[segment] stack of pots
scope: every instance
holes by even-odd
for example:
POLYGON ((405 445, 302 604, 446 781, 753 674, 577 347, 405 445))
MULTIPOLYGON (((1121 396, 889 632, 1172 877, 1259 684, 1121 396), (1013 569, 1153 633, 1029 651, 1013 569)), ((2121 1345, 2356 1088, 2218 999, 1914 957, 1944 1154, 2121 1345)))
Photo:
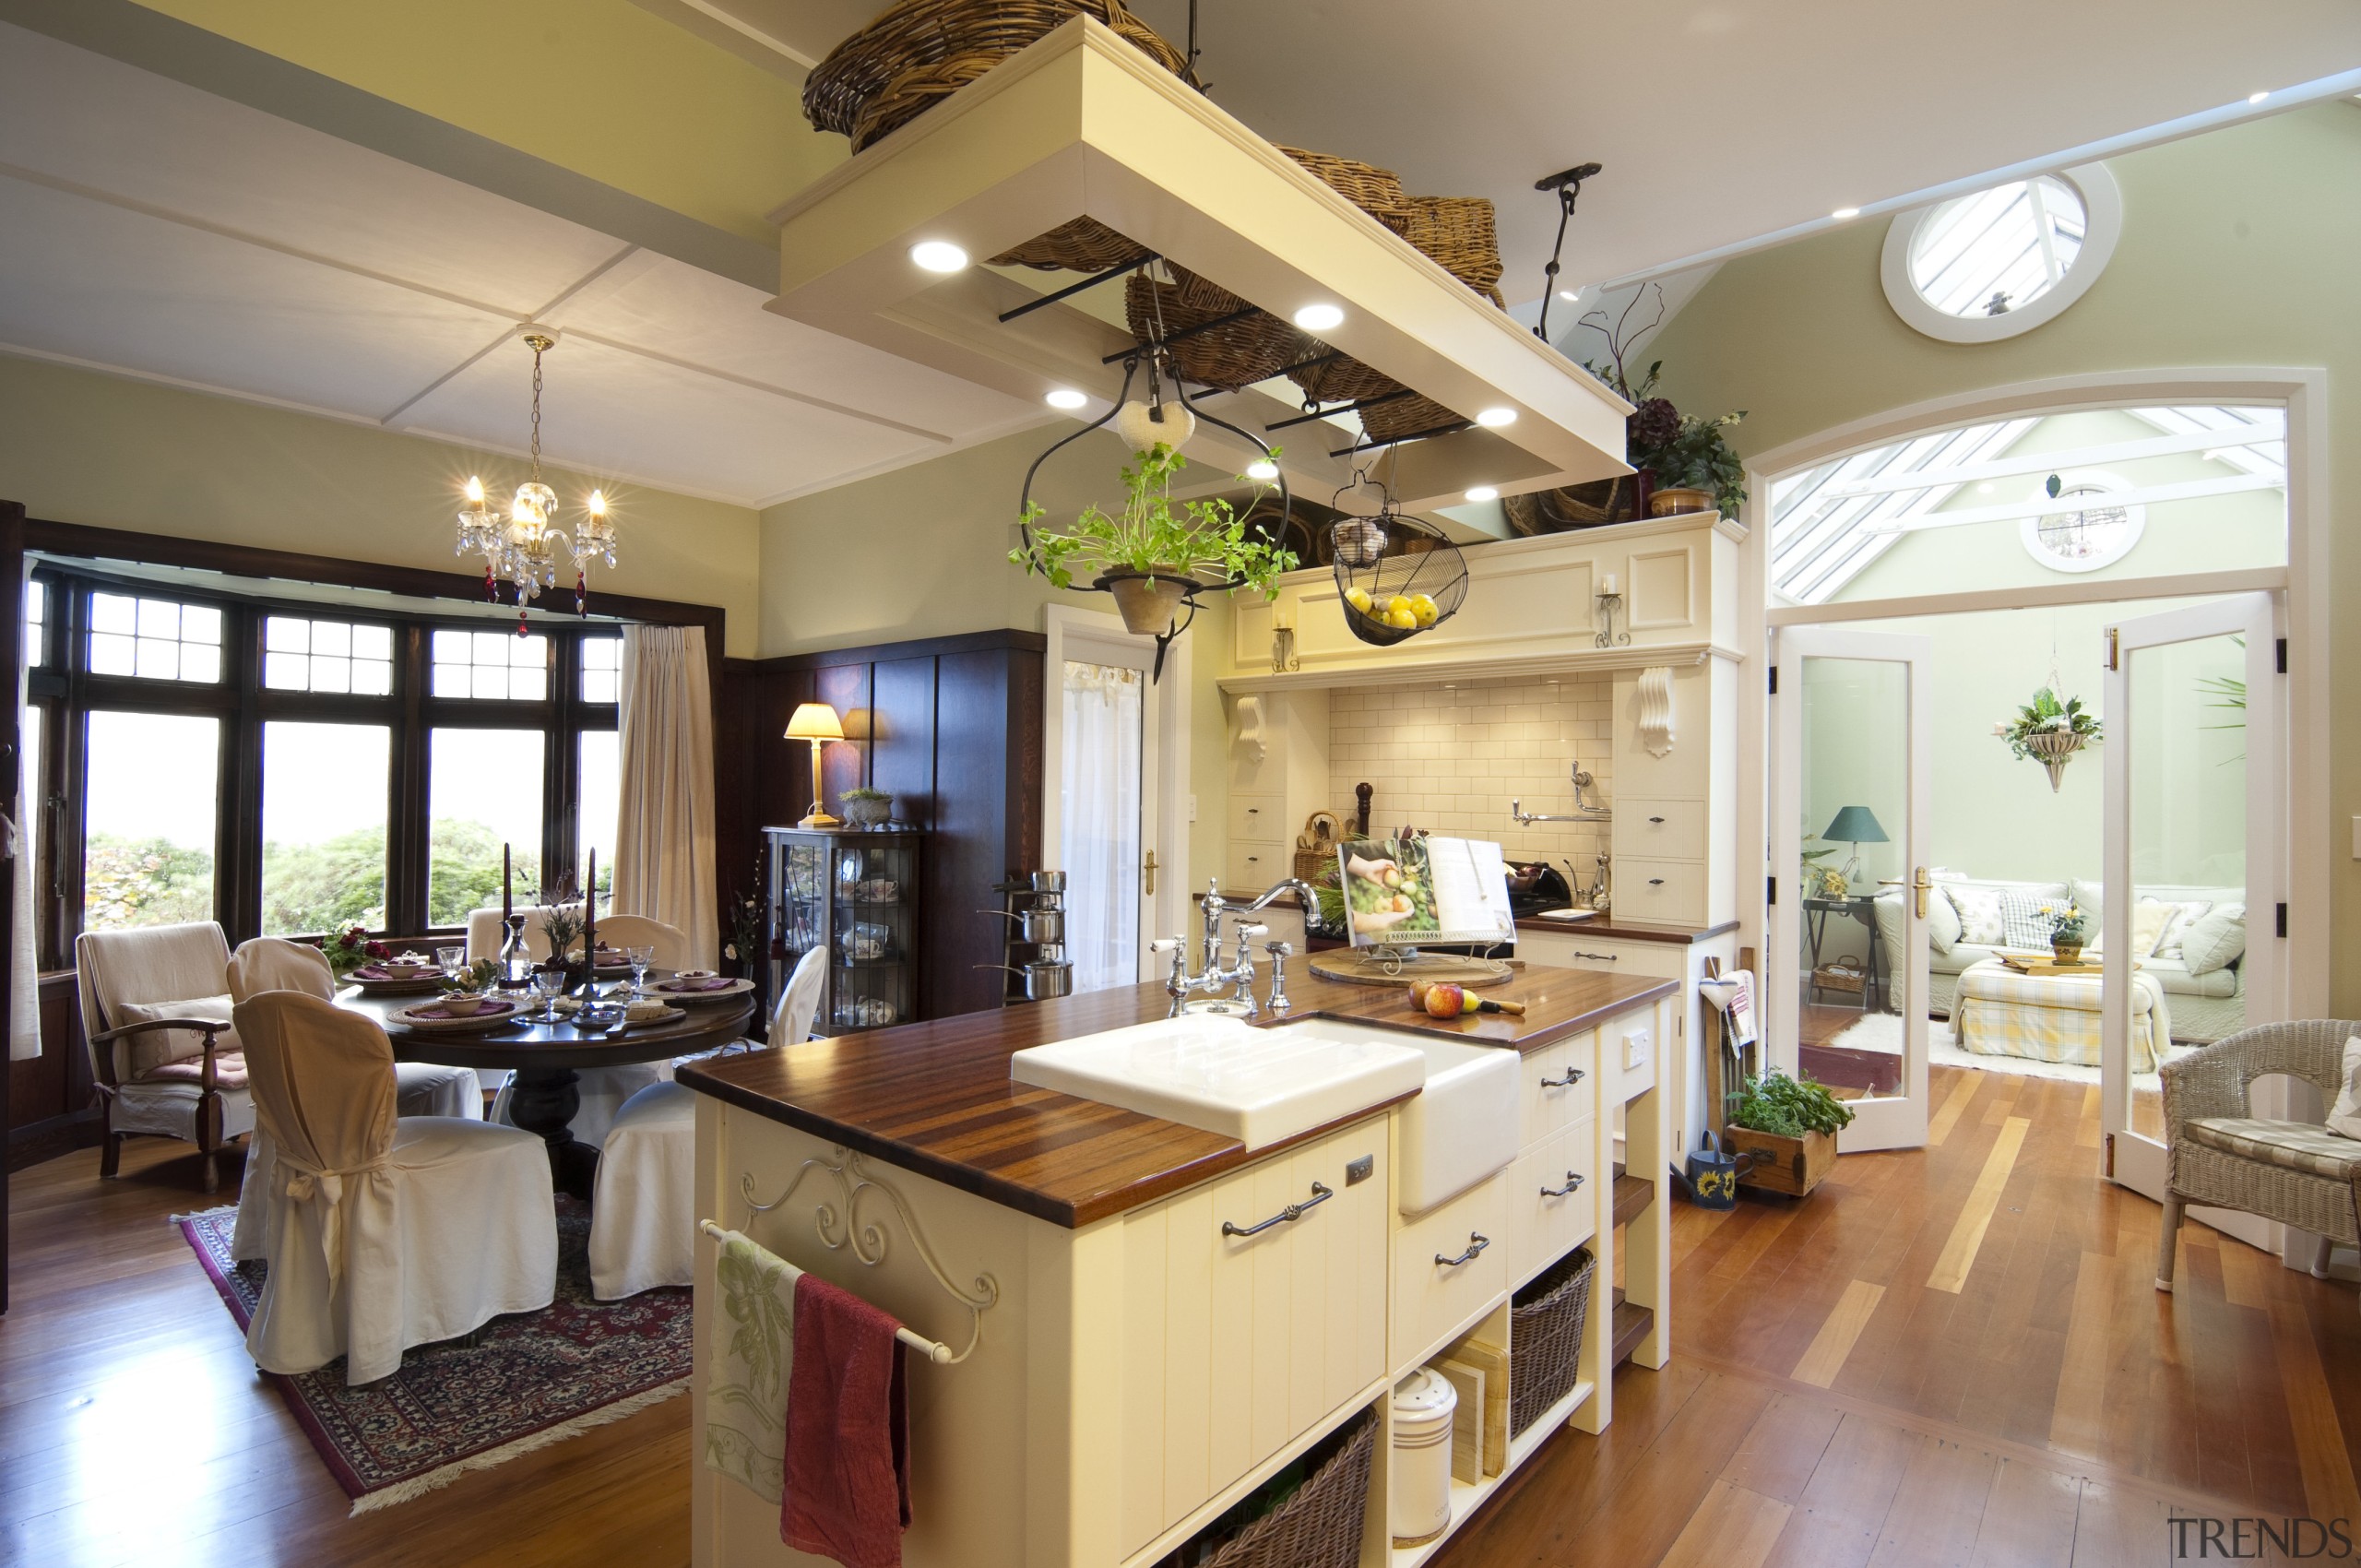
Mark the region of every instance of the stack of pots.
POLYGON ((1073 983, 1072 962, 1067 958, 1064 939, 1066 873, 1056 871, 1036 871, 1010 887, 1003 914, 1009 923, 1010 959, 1015 958, 1014 947, 1020 943, 1032 948, 1031 957, 1022 964, 1012 962, 1001 966, 1020 977, 1026 1000, 1037 1001, 1070 995, 1073 983))

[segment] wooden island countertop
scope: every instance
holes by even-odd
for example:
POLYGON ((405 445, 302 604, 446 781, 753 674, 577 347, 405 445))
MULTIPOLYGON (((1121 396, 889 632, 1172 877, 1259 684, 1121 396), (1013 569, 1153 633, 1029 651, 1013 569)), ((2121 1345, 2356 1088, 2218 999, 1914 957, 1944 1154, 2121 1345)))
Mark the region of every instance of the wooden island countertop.
MULTIPOLYGON (((1236 1139, 1013 1080, 1007 1060, 1017 1050, 1164 1018, 1171 1004, 1160 982, 813 1040, 794 1046, 700 1061, 679 1069, 678 1080, 721 1101, 1058 1225, 1077 1229, 1146 1204, 1374 1113, 1382 1104, 1251 1153, 1236 1139)), ((1430 1030, 1530 1051, 1595 1026, 1607 1017, 1678 992, 1679 983, 1531 965, 1481 995, 1525 1002, 1527 1016, 1483 1015, 1438 1021, 1410 1009, 1404 989, 1358 986, 1319 980, 1299 956, 1287 962, 1291 1012, 1267 1025, 1321 1017, 1407 1030, 1430 1030)))

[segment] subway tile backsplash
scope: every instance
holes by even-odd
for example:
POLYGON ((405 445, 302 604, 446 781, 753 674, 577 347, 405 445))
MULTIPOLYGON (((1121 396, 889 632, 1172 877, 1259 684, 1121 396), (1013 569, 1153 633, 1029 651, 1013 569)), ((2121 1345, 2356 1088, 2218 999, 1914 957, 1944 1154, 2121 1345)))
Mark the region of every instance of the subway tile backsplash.
POLYGON ((1348 821, 1355 805, 1355 785, 1367 780, 1374 786, 1370 831, 1381 836, 1407 824, 1439 835, 1498 840, 1511 860, 1572 861, 1584 880, 1595 870, 1595 856, 1607 848, 1608 824, 1543 824, 1519 828, 1510 818, 1510 802, 1520 797, 1529 812, 1567 813, 1573 808, 1569 772, 1576 759, 1595 776, 1594 800, 1614 803, 1611 677, 1602 674, 1549 681, 1525 678, 1334 691, 1330 697, 1332 801, 1348 821))

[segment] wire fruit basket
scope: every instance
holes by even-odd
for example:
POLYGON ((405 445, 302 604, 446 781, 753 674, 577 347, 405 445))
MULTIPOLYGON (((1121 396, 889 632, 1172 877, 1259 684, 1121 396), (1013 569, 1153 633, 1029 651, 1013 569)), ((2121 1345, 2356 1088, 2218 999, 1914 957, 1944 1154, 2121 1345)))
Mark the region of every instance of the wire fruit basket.
POLYGON ((1376 517, 1343 517, 1332 527, 1333 571, 1347 627, 1362 642, 1378 647, 1395 646, 1452 618, 1466 597, 1468 576, 1462 552, 1437 528, 1393 510, 1390 497, 1376 517))

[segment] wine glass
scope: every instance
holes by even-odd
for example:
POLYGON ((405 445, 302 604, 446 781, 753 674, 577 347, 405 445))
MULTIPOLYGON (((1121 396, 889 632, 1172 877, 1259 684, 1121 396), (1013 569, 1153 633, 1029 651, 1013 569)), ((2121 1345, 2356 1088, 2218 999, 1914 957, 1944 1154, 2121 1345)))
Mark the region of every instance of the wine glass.
POLYGON ((456 944, 435 948, 435 953, 440 970, 445 981, 456 981, 466 965, 467 947, 456 944))
POLYGON ((565 990, 567 975, 563 968, 553 964, 532 970, 533 988, 541 1000, 544 1021, 553 1023, 557 1021, 555 1001, 565 990))
POLYGON ((630 999, 635 1003, 641 999, 645 975, 652 963, 654 953, 652 945, 634 945, 626 947, 625 954, 631 975, 630 999))

